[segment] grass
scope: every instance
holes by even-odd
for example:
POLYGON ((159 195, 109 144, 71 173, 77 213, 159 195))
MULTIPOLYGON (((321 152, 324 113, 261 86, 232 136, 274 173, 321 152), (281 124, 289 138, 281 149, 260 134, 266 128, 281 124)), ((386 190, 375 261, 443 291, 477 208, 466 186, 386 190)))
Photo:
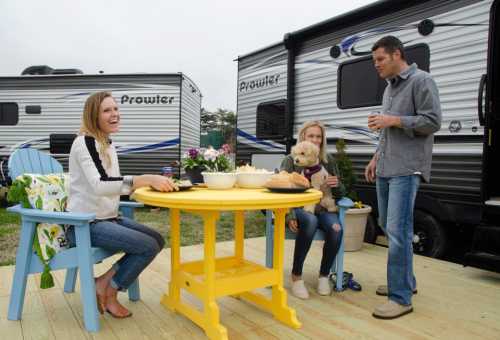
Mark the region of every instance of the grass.
MULTIPOLYGON (((20 220, 18 215, 7 212, 4 208, 0 208, 0 266, 14 264, 15 256, 19 238, 20 220)), ((153 209, 146 207, 136 210, 135 219, 139 222, 148 226, 158 231, 166 240, 166 247, 170 246, 168 235, 169 225, 169 213, 168 209, 153 209)), ((181 213, 181 245, 185 246, 202 243, 203 239, 203 226, 201 217, 188 213, 181 213)), ((245 238, 265 236, 265 217, 259 210, 245 213, 245 238)), ((217 242, 231 240, 234 238, 234 213, 222 212, 217 225, 217 242)))

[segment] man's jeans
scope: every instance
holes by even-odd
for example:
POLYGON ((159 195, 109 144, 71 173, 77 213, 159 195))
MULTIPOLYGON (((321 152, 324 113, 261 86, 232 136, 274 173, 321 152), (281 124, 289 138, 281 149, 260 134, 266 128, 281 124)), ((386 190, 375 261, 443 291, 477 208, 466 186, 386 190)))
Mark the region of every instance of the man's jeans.
POLYGON ((410 305, 413 291, 416 287, 416 281, 413 272, 413 250, 412 246, 413 236, 413 214, 416 195, 420 182, 420 175, 409 175, 411 176, 389 177, 377 177, 376 183, 379 217, 379 223, 388 238, 389 248, 387 271, 387 275, 388 293, 389 299, 403 305, 410 305))
MULTIPOLYGON (((118 260, 113 266, 116 272, 110 282, 111 286, 122 291, 127 289, 163 248, 165 243, 163 237, 156 231, 125 217, 119 217, 115 219, 94 221, 90 225, 90 230, 91 246, 98 247, 117 252, 122 251, 126 254, 118 260)), ((66 233, 70 246, 76 245, 75 240, 74 227, 70 226, 66 233)))

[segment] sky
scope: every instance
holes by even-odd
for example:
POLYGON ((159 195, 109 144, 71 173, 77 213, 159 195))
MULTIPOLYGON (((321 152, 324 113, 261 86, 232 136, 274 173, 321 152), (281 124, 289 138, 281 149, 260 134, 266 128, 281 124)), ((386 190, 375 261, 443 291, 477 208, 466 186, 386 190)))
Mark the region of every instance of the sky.
POLYGON ((87 74, 95 74, 102 70, 106 73, 170 73, 183 72, 197 84, 203 94, 202 107, 212 111, 218 108, 236 111, 237 66, 236 57, 283 40, 284 33, 295 31, 373 2, 369 0, 315 0, 301 1, 279 0, 197 0, 166 1, 142 0, 84 0, 78 1, 56 0, 0 0, 0 76, 20 75, 26 67, 34 65, 47 65, 53 68, 78 68, 87 74))

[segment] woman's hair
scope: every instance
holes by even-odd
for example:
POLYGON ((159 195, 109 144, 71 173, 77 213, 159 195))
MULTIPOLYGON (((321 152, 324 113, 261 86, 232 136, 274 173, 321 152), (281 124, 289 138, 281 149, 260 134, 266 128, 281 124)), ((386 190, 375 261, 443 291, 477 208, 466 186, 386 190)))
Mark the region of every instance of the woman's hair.
POLYGON ((98 143, 99 146, 98 151, 102 159, 109 165, 111 161, 107 150, 109 146, 109 141, 108 137, 100 128, 98 122, 99 120, 100 106, 104 99, 108 97, 112 97, 111 93, 103 91, 94 93, 88 97, 85 103, 84 108, 80 130, 80 135, 88 135, 94 137, 98 143))
POLYGON ((306 140, 305 138, 306 134, 306 130, 311 127, 319 127, 321 131, 322 135, 322 140, 320 148, 320 159, 323 163, 327 163, 328 161, 327 156, 326 145, 326 133, 324 125, 319 121, 306 121, 301 127, 299 131, 298 138, 298 142, 301 142, 306 140))

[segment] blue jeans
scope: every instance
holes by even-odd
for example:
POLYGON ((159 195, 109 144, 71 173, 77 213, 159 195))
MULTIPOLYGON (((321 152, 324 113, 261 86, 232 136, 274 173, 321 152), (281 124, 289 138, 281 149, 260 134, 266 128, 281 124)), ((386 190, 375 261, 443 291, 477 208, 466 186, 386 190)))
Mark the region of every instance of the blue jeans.
POLYGON ((376 183, 379 217, 379 223, 388 238, 389 250, 387 270, 388 298, 402 305, 411 305, 411 301, 413 290, 416 289, 416 282, 413 271, 413 251, 412 244, 414 232, 413 231, 413 215, 416 195, 420 182, 420 175, 408 175, 410 176, 388 177, 377 177, 376 183))
MULTIPOLYGON (((127 289, 163 248, 165 244, 163 237, 156 231, 125 217, 119 217, 115 219, 95 221, 90 224, 90 231, 91 245, 94 247, 100 247, 115 252, 122 251, 126 254, 118 260, 113 266, 115 273, 110 283, 113 288, 123 291, 127 289)), ((76 244, 75 240, 74 227, 72 225, 66 232, 70 247, 76 244)))
POLYGON ((340 246, 342 234, 342 228, 338 232, 331 227, 335 224, 340 224, 336 213, 322 212, 316 215, 305 211, 301 208, 294 209, 298 224, 298 232, 296 236, 292 274, 297 276, 301 276, 304 262, 313 240, 315 233, 318 227, 325 232, 325 239, 320 269, 320 275, 324 276, 328 276, 336 255, 340 246))

